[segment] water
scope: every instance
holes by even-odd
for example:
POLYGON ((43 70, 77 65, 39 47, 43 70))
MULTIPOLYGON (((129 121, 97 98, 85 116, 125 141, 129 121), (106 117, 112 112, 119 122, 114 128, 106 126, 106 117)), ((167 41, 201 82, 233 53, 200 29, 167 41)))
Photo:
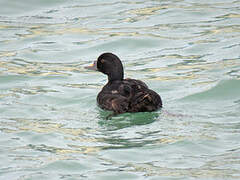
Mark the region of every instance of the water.
POLYGON ((26 0, 21 2, 16 0, 0 0, 0 149, 0 179, 22 180, 53 179, 105 179, 120 179, 179 180, 206 179, 210 180, 231 179, 240 179, 240 33, 240 0, 205 0, 201 1, 189 0, 175 0, 153 1, 139 0, 127 1, 111 0, 103 2, 99 0, 87 1, 74 0, 70 1, 56 0, 46 1, 26 0), (111 120, 104 120, 108 114, 97 107, 96 96, 106 82, 106 77, 99 73, 87 71, 83 67, 89 64, 104 52, 114 52, 123 60, 126 77, 141 79, 162 96, 164 108, 154 113, 145 113, 125 114, 115 117, 111 120))

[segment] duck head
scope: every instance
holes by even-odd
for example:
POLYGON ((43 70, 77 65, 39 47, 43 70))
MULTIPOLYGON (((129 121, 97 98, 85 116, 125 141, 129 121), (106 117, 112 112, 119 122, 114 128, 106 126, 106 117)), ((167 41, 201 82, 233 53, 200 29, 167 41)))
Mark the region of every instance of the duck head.
POLYGON ((109 81, 119 80, 123 80, 124 77, 123 66, 119 58, 115 55, 111 53, 103 53, 98 57, 97 61, 94 61, 94 63, 92 65, 85 67, 87 69, 99 71, 107 75, 109 81))

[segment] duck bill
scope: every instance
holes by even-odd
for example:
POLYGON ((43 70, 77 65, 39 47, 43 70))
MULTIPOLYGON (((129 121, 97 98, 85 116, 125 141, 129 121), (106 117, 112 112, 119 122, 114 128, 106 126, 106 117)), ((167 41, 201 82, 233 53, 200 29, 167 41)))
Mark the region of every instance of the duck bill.
POLYGON ((98 71, 97 66, 97 62, 95 60, 94 63, 89 66, 83 67, 86 69, 91 70, 98 71))

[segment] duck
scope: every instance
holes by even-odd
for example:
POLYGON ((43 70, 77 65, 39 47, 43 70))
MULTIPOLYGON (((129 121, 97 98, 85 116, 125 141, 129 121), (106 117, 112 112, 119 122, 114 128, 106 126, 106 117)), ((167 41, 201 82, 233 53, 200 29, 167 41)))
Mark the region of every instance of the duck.
POLYGON ((94 61, 92 65, 85 67, 85 69, 98 71, 108 76, 108 82, 97 95, 97 104, 101 109, 111 111, 115 114, 129 113, 142 112, 150 112, 155 111, 162 108, 162 100, 159 94, 152 90, 148 88, 148 87, 143 81, 129 78, 124 79, 124 72, 122 63, 118 56, 112 53, 107 52, 100 55, 97 59, 97 61, 94 61))

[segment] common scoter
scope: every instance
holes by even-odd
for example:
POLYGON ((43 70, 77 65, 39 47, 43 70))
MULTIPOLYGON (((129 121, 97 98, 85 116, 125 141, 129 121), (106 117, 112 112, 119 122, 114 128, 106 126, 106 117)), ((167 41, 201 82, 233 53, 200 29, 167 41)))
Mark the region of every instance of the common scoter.
POLYGON ((148 88, 148 86, 143 82, 139 80, 129 78, 125 79, 124 78, 123 66, 119 58, 115 55, 111 53, 104 53, 99 56, 97 60, 90 66, 84 68, 102 72, 108 76, 108 83, 104 86, 100 92, 97 97, 97 102, 100 108, 112 111, 117 114, 128 112, 149 112, 154 111, 162 107, 162 101, 160 96, 154 91, 148 88))

